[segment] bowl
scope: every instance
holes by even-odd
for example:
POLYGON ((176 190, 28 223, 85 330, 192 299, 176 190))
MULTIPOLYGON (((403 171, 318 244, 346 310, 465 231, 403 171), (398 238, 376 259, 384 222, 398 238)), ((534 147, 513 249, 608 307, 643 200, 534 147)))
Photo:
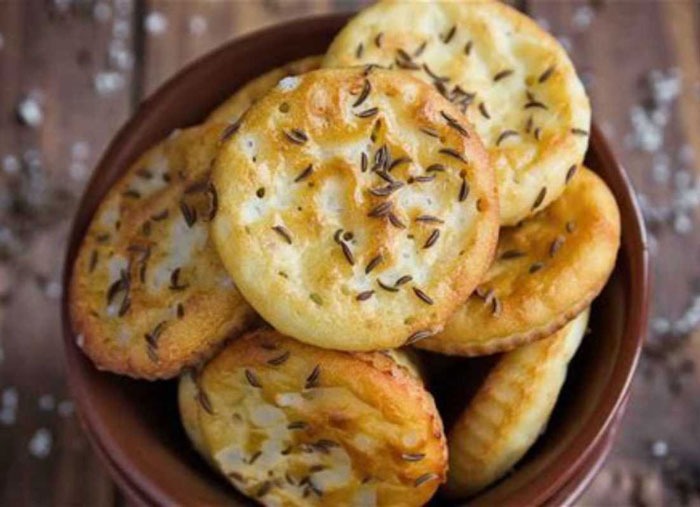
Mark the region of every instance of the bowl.
MULTIPOLYGON (((511 474, 469 502, 474 505, 535 505, 570 503, 579 495, 609 450, 615 420, 620 416, 641 348, 647 320, 648 256, 641 216, 624 169, 617 162, 600 130, 593 124, 586 163, 606 181, 616 196, 622 216, 622 242, 617 264, 608 285, 593 305, 590 335, 584 341, 571 366, 570 373, 546 432, 511 474)), ((77 346, 71 329, 67 300, 63 297, 62 314, 68 382, 76 402, 78 415, 92 444, 117 483, 134 502, 145 505, 158 504, 252 504, 208 468, 191 448, 179 421, 176 399, 176 382, 142 382, 98 371, 77 346)), ((187 66, 140 105, 139 109, 112 141, 97 167, 82 197, 69 239, 64 271, 64 283, 67 287, 79 243, 100 200, 115 181, 143 151, 176 129, 200 123, 208 112, 251 78, 298 58, 322 53, 350 15, 337 14, 299 20, 262 30, 233 41, 187 66)))

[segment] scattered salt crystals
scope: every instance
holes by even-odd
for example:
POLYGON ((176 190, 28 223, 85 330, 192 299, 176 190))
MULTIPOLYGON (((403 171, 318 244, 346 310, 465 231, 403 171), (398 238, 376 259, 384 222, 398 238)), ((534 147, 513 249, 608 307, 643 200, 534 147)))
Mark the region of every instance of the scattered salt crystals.
POLYGON ((655 182, 660 184, 669 182, 671 171, 671 160, 667 153, 659 152, 654 155, 652 163, 652 177, 655 182))
POLYGON ((693 223, 691 219, 688 215, 682 214, 678 214, 674 219, 673 227, 675 232, 681 235, 685 235, 689 233, 693 230, 693 223))
POLYGON ((672 334, 678 336, 684 336, 700 326, 700 295, 696 295, 689 306, 684 312, 679 319, 672 323, 672 334))
POLYGON ((93 11, 93 15, 94 19, 100 22, 106 22, 111 18, 112 14, 112 9, 110 5, 105 2, 100 1, 94 4, 93 11))
POLYGON ((559 35, 561 36, 557 36, 557 39, 562 46, 566 51, 570 53, 573 49, 573 44, 571 39, 567 36, 559 35))
POLYGON ((57 300, 61 298, 62 292, 62 286, 60 282, 56 281, 50 281, 45 285, 44 289, 44 293, 46 297, 53 300, 57 300))
POLYGON ((658 458, 663 458, 667 456, 669 451, 668 446, 666 442, 662 440, 655 440, 651 445, 650 450, 653 457, 658 458))
POLYGON ((86 180, 89 174, 89 169, 86 163, 79 161, 73 161, 69 166, 69 174, 72 179, 76 181, 81 182, 86 180))
POLYGON ((146 16, 145 21, 145 28, 147 32, 153 35, 159 35, 163 33, 167 30, 168 21, 166 17, 160 12, 156 11, 152 11, 146 16))
POLYGON ((112 36, 116 39, 122 40, 126 39, 130 36, 131 32, 131 27, 129 21, 119 19, 121 20, 115 20, 112 27, 112 36))
POLYGON ((58 404, 57 411, 60 416, 65 418, 69 417, 73 415, 75 411, 74 403, 70 400, 63 400, 58 404))
POLYGON ((104 71, 98 73, 94 78, 94 87, 99 95, 109 95, 121 89, 125 86, 125 78, 121 73, 113 71, 104 71))
POLYGON ((666 318, 660 317, 655 317, 651 322, 652 333, 657 336, 661 336, 666 334, 671 331, 671 325, 670 321, 666 318))
POLYGON ((22 242, 15 232, 7 226, 0 225, 0 259, 13 257, 21 253, 24 247, 22 242))
POLYGON ((20 120, 26 125, 35 128, 40 126, 43 121, 43 113, 41 105, 38 99, 32 96, 28 96, 20 101, 17 106, 17 114, 20 120))
POLYGON ((114 7, 115 11, 118 16, 123 17, 129 16, 132 12, 133 8, 133 0, 114 0, 114 7))
POLYGON ((651 96, 649 106, 634 105, 630 111, 630 120, 632 127, 632 133, 627 140, 627 144, 631 147, 636 148, 649 152, 654 152, 660 149, 663 144, 665 127, 670 119, 671 105, 681 92, 682 85, 681 72, 677 69, 671 69, 665 72, 657 69, 649 72, 646 80, 651 96))
POLYGON ((587 29, 591 24, 595 16, 595 12, 593 8, 589 5, 584 5, 577 7, 573 14, 572 23, 574 28, 580 31, 587 29))
POLYGON ((19 401, 19 395, 16 388, 12 387, 8 387, 4 389, 0 398, 0 423, 6 426, 9 426, 15 423, 19 401))
POLYGON ((666 125, 666 121, 655 121, 651 114, 641 106, 635 104, 630 111, 630 120, 632 127, 632 132, 626 139, 626 144, 632 148, 637 148, 647 152, 653 152, 657 150, 662 146, 664 137, 663 130, 666 125))
POLYGON ((39 397, 38 402, 38 406, 40 410, 44 411, 49 412, 54 410, 56 406, 56 401, 53 395, 49 394, 44 394, 39 397))
POLYGON ((17 157, 13 155, 5 155, 2 160, 2 169, 4 173, 10 175, 18 173, 20 169, 20 163, 17 157))
POLYGON ((208 24, 207 20, 204 16, 198 15, 194 15, 189 18, 188 26, 189 32, 192 35, 198 36, 204 34, 208 28, 208 24))
POLYGON ((90 153, 90 146, 88 142, 81 140, 73 143, 71 147, 71 158, 78 160, 85 160, 89 157, 90 153))
POLYGON ((132 53, 127 47, 124 41, 120 39, 115 39, 110 42, 108 53, 109 61, 112 66, 120 70, 130 70, 133 66, 134 59, 132 53))
POLYGON ((31 455, 39 459, 44 459, 50 455, 53 443, 53 438, 51 432, 45 428, 40 428, 33 435, 29 443, 28 448, 31 455))

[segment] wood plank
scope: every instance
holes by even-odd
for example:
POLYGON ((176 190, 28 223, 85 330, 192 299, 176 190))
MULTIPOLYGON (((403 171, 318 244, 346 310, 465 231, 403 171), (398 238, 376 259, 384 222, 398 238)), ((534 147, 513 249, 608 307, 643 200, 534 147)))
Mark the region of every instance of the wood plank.
MULTIPOLYGON (((670 203, 675 192, 673 178, 684 165, 682 153, 692 147, 697 155, 695 169, 700 158, 700 102, 692 84, 700 82, 698 48, 700 37, 698 18, 700 11, 696 2, 594 2, 553 2, 545 0, 529 0, 527 11, 536 18, 546 20, 552 32, 570 41, 572 57, 579 71, 588 80, 595 118, 610 133, 615 152, 624 164, 637 190, 657 204, 670 203), (652 153, 630 146, 631 110, 651 98, 647 81, 652 70, 668 71, 676 66, 682 70, 684 87, 677 101, 667 108, 669 116, 662 147, 652 153), (653 177, 653 167, 664 154, 670 157, 672 170, 668 182, 660 182, 653 177)), ((606 466, 582 500, 581 505, 599 505, 605 503, 643 504, 680 503, 682 494, 675 483, 679 475, 692 473, 692 466, 700 461, 700 451, 696 443, 697 428, 700 423, 700 384, 697 375, 682 372, 693 361, 700 361, 700 339, 685 340, 671 353, 673 339, 659 335, 649 338, 653 348, 662 352, 663 359, 653 359, 648 353, 643 359, 620 435, 606 466), (669 445, 670 457, 661 459, 652 457, 651 444, 658 440, 669 445)), ((691 283, 698 275, 696 263, 688 261, 690 252, 700 252, 700 234, 680 235, 668 224, 650 229, 658 243, 654 266, 655 288, 651 314, 675 319, 683 313, 692 295, 691 283)), ((697 226, 699 218, 696 210, 694 219, 697 226)))
MULTIPOLYGON (((143 89, 146 97, 168 78, 187 63, 233 38, 262 28, 293 19, 338 10, 331 0, 281 0, 221 2, 148 0, 144 12, 147 27, 149 14, 152 20, 161 16, 168 26, 163 33, 145 32, 143 89), (202 27, 202 20, 206 28, 199 32, 196 27, 202 27)), ((340 10, 346 10, 352 6, 352 2, 344 2, 340 10)))
MULTIPOLYGON (((4 42, 0 59, 0 157, 11 155, 21 158, 29 150, 35 150, 43 163, 32 180, 39 201, 29 206, 30 212, 18 215, 5 208, 0 211, 0 224, 22 232, 22 246, 17 255, 0 259, 0 277, 5 304, 0 305, 0 339, 4 360, 0 366, 0 404, 3 393, 7 402, 16 388, 19 400, 16 422, 11 423, 10 412, 3 409, 5 417, 0 425, 0 505, 83 505, 108 506, 114 503, 115 489, 90 449, 75 416, 68 413, 68 394, 64 381, 63 350, 58 306, 63 252, 70 219, 89 171, 118 126, 126 119, 130 105, 127 75, 124 87, 107 97, 97 96, 94 87, 94 76, 106 65, 108 44, 112 36, 112 22, 97 22, 86 8, 60 11, 50 3, 33 0, 0 2, 0 30, 4 42), (18 102, 33 89, 42 95, 43 122, 36 128, 18 124, 15 113, 18 102), (40 445, 31 454, 29 442, 42 443, 42 428, 52 439, 51 453, 39 458, 40 445), (80 153, 86 171, 72 165, 74 145, 79 141, 86 143, 76 147, 80 153), (43 398, 43 409, 37 404, 41 395, 50 395, 43 398)), ((2 188, 27 179, 16 175, 0 174, 2 188)), ((131 14, 126 14, 126 26, 131 27, 131 14)), ((18 189, 11 187, 16 200, 18 189)))

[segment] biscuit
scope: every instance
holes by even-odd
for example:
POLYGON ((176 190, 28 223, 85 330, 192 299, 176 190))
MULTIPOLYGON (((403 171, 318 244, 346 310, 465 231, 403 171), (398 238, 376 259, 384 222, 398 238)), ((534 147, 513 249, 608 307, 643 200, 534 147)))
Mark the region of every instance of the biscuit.
POLYGON ((353 353, 323 349, 301 343, 271 330, 258 330, 232 342, 202 369, 195 384, 190 377, 182 377, 189 395, 180 397, 182 411, 198 411, 198 423, 209 455, 217 468, 236 488, 265 505, 424 505, 446 478, 447 448, 441 421, 431 396, 416 377, 381 352, 353 353))
POLYGON ((582 162, 587 147, 591 112, 588 98, 568 56, 556 39, 537 26, 534 21, 510 7, 497 1, 383 1, 365 9, 349 22, 332 43, 323 62, 323 67, 343 67, 372 64, 402 69, 430 83, 463 110, 472 122, 490 154, 498 185, 502 225, 513 225, 552 202, 564 191, 568 170, 582 162))
POLYGON ((211 162, 216 152, 222 125, 214 124, 178 131, 139 158, 110 190, 94 216, 78 253, 70 286, 70 314, 78 343, 98 368, 139 378, 156 379, 176 376, 183 368, 210 356, 225 339, 245 329, 255 318, 255 312, 242 298, 218 257, 209 237, 208 222, 217 208, 217 196, 208 181, 211 162))
POLYGON ((248 82, 229 98, 217 107, 207 118, 206 122, 215 122, 232 123, 236 122, 249 107, 278 83, 283 77, 298 75, 319 68, 322 56, 312 56, 293 61, 282 67, 276 68, 248 82))
POLYGON ((450 473, 445 489, 449 497, 465 497, 476 493, 505 475, 525 454, 545 428, 565 379, 568 364, 578 347, 587 327, 589 311, 588 308, 573 321, 553 335, 535 343, 524 346, 502 356, 487 377, 484 383, 449 433, 450 473))
POLYGON ((443 332, 419 343, 419 347, 451 355, 475 356, 504 351, 551 334, 572 319, 600 293, 613 270, 620 242, 620 215, 614 197, 602 179, 590 170, 583 168, 573 178, 565 193, 546 209, 518 226, 501 230, 496 260, 475 292, 449 319, 443 332))
POLYGON ((446 319, 476 286, 492 260, 498 233, 498 208, 493 174, 484 148, 456 107, 422 82, 402 72, 377 69, 325 69, 285 79, 247 111, 241 124, 233 127, 216 160, 212 177, 219 199, 219 210, 212 223, 212 235, 220 256, 245 298, 275 329, 307 343, 342 350, 372 350, 395 347, 421 339, 441 329, 446 319))

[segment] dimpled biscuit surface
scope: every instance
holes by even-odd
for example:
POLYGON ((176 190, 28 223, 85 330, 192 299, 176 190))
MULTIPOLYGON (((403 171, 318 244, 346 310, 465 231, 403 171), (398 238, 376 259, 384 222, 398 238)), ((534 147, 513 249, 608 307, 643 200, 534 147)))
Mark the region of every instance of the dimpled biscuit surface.
POLYGON ((174 377, 185 367, 208 357, 229 337, 245 329, 255 318, 255 312, 242 298, 218 257, 209 236, 208 223, 217 209, 217 197, 207 179, 223 125, 212 124, 176 132, 140 157, 111 189, 97 210, 86 233, 76 260, 70 287, 70 311, 77 343, 99 368, 140 378, 153 379, 174 377))
POLYGON ((211 226, 220 256, 245 298, 275 328, 306 343, 344 350, 376 350, 414 342, 440 330, 447 318, 476 286, 491 262, 498 233, 498 209, 493 174, 481 143, 456 108, 427 85, 402 72, 373 69, 319 70, 285 79, 247 111, 241 124, 231 127, 214 166, 213 182, 219 197, 219 210, 211 226))
POLYGON ((474 125, 491 157, 497 179, 502 225, 513 225, 556 199, 564 190, 567 172, 571 167, 581 163, 588 144, 590 109, 588 98, 568 56, 556 39, 541 29, 529 18, 508 6, 496 1, 416 1, 386 0, 365 9, 349 22, 332 43, 323 62, 323 67, 345 67, 370 63, 401 69, 430 83, 465 112, 474 125))
POLYGON ((537 215, 526 220, 518 227, 502 229, 495 261, 475 292, 452 316, 441 333, 418 344, 424 348, 452 355, 483 355, 507 350, 551 334, 572 319, 600 293, 613 270, 620 242, 620 214, 613 195, 601 178, 587 168, 582 168, 573 177, 563 196, 537 215))
POLYGON ((309 505, 388 505, 417 506, 425 504, 446 478, 447 448, 441 421, 431 396, 424 388, 420 379, 382 353, 352 353, 323 349, 298 342, 271 330, 260 330, 232 342, 194 377, 183 377, 181 388, 180 407, 192 424, 192 414, 197 414, 197 434, 203 437, 206 455, 236 488, 264 505, 304 506, 309 505))
POLYGON ((222 122, 231 123, 237 121, 249 107, 278 83, 282 78, 301 74, 316 69, 320 66, 322 56, 313 56, 293 61, 282 67, 276 68, 248 82, 229 98, 216 108, 207 118, 207 122, 222 122))
POLYGON ((587 308, 575 319, 556 333, 538 342, 526 345, 503 355, 449 433, 450 467, 449 479, 445 489, 448 496, 461 498, 474 494, 502 477, 521 459, 543 431, 555 405, 565 379, 568 365, 579 346, 586 330, 589 313, 587 308))

